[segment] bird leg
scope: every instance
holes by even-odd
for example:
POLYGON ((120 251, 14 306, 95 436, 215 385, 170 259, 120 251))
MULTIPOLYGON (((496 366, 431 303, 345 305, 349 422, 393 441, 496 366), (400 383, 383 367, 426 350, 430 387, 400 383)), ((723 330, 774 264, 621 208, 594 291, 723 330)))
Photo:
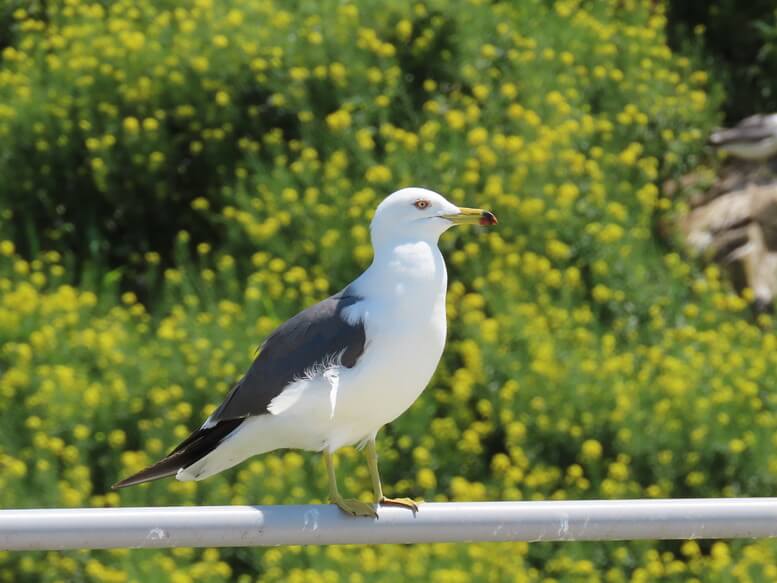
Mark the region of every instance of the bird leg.
POLYGON ((325 450, 324 453, 329 479, 329 493, 330 501, 337 505, 343 511, 354 516, 377 517, 377 513, 373 506, 356 499, 344 499, 338 491, 337 483, 332 454, 325 450))
POLYGON ((366 455, 374 493, 378 504, 394 505, 405 507, 411 509, 415 515, 418 510, 418 506, 416 502, 409 498, 388 498, 383 495, 382 487, 378 467, 378 460, 375 442, 374 437, 367 442, 366 455))

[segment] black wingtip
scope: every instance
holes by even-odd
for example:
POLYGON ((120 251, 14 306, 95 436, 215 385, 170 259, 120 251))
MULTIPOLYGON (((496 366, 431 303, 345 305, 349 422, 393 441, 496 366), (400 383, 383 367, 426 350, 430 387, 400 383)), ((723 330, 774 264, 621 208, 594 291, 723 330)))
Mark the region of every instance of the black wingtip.
POLYGON ((202 427, 196 430, 163 459, 148 467, 114 484, 110 489, 115 490, 164 478, 175 475, 182 468, 188 467, 215 449, 221 441, 245 420, 241 418, 220 421, 211 427, 202 427))
POLYGON ((159 464, 146 468, 112 485, 110 490, 116 490, 131 486, 140 484, 171 476, 178 472, 178 468, 163 468, 157 467, 163 462, 168 460, 162 460, 159 464))
POLYGON ((131 486, 136 485, 146 482, 150 480, 142 480, 132 479, 136 477, 134 475, 122 480, 117 482, 111 486, 111 490, 117 490, 131 486))

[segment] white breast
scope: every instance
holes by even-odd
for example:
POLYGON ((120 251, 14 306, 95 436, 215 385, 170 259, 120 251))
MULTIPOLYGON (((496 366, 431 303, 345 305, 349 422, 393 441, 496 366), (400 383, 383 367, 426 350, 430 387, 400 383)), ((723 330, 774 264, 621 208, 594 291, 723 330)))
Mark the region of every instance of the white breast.
POLYGON ((341 371, 330 435, 327 440, 330 450, 355 442, 376 433, 382 426, 396 418, 412 405, 427 385, 438 364, 444 348, 446 333, 445 301, 447 278, 444 261, 436 245, 423 242, 397 246, 388 257, 379 258, 353 285, 354 291, 366 299, 354 305, 346 317, 363 321, 367 339, 366 349, 354 368, 341 371))

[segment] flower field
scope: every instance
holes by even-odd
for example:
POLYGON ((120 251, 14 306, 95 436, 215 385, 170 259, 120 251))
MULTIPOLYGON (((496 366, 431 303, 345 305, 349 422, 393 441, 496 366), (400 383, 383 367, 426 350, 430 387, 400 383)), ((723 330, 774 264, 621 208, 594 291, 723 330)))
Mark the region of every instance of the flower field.
MULTIPOLYGON (((475 0, 272 2, 268 0, 8 2, 0 12, 0 152, 0 507, 307 503, 324 500, 327 478, 319 455, 295 451, 269 453, 201 483, 166 480, 113 493, 109 485, 163 455, 209 414, 248 365, 261 339, 293 313, 339 289, 371 262, 368 221, 381 198, 403 185, 427 185, 463 205, 493 209, 501 222, 496 230, 460 229, 441 240, 450 271, 448 347, 436 375, 419 401, 377 438, 386 493, 438 501, 774 495, 777 490, 777 335, 770 315, 752 316, 750 294, 737 295, 717 268, 690 260, 662 226, 684 203, 661 196, 660 185, 705 161, 705 136, 720 120, 721 91, 696 61, 667 47, 665 6, 651 0, 525 0, 489 3, 475 0)), ((777 546, 771 542, 642 542, 627 543, 494 544, 24 553, 0 553, 0 582, 188 582, 535 581, 777 581, 777 546)), ((363 454, 346 448, 337 456, 343 491, 371 498, 363 454)))

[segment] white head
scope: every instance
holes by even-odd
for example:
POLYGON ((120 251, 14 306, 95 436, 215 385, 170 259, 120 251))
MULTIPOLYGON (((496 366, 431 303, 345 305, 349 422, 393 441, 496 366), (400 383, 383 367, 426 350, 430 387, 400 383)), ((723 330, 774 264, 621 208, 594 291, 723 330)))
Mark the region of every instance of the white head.
POLYGON ((400 241, 427 241, 436 242, 442 233, 451 227, 460 224, 496 225, 497 221, 493 213, 484 210, 458 207, 436 192, 423 188, 412 187, 399 190, 386 197, 377 208, 371 224, 373 246, 378 246, 381 242, 400 241))

